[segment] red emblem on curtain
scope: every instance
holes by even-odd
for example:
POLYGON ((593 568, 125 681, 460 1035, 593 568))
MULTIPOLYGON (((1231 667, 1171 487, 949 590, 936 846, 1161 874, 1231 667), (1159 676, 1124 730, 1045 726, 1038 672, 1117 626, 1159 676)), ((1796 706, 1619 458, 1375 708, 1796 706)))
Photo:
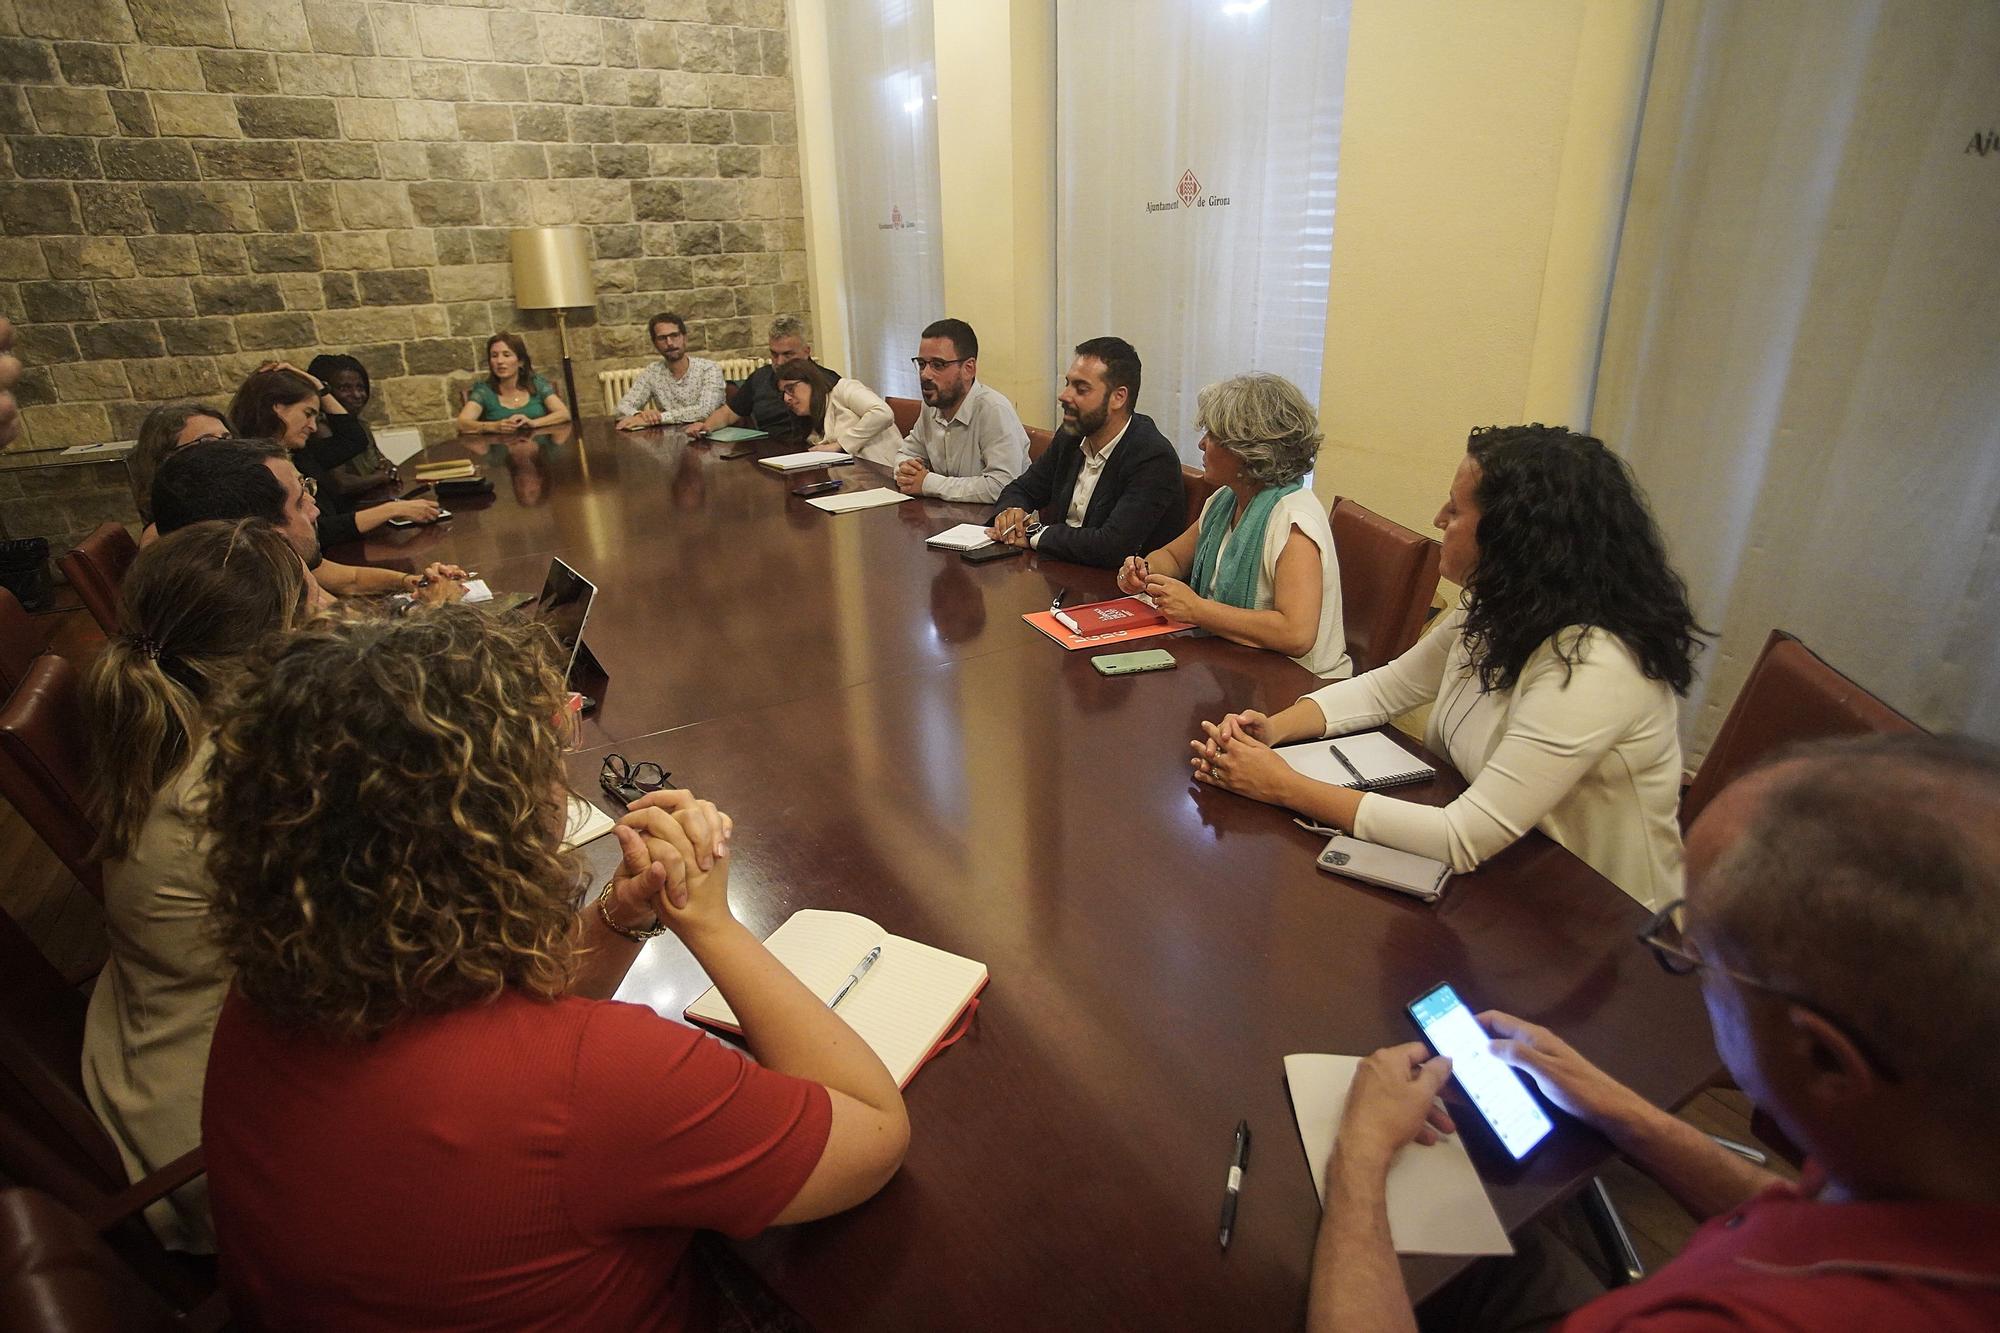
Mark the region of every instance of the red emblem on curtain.
POLYGON ((1191 206, 1200 195, 1200 183, 1189 168, 1183 174, 1178 183, 1177 194, 1183 207, 1191 206))

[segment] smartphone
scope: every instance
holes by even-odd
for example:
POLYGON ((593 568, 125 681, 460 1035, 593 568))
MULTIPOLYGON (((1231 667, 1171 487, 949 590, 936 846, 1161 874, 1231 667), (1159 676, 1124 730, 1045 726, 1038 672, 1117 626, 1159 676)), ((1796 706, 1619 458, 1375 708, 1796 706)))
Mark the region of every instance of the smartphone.
POLYGON ((448 510, 440 509, 439 513, 435 519, 423 521, 401 518, 395 518, 387 520, 387 526, 399 529, 430 525, 443 522, 451 518, 453 514, 448 510))
POLYGON ((756 450, 748 444, 734 444, 718 453, 716 457, 723 460, 728 460, 755 455, 756 450))
POLYGON ((840 491, 844 484, 840 479, 828 479, 823 481, 808 483, 793 488, 792 493, 803 498, 828 494, 840 491))
POLYGON ((1167 650, 1156 649, 1129 652, 1097 655, 1090 659, 1094 669, 1106 676, 1116 676, 1171 669, 1176 666, 1176 660, 1167 650))
POLYGON ((1555 1127, 1520 1074, 1488 1049, 1490 1038, 1449 984, 1441 983, 1414 1000, 1406 1007, 1432 1049, 1452 1060, 1452 1075, 1506 1151, 1518 1162, 1546 1138, 1555 1127))
POLYGON ((431 482, 421 482, 404 493, 398 498, 405 501, 417 498, 434 489, 431 482))
POLYGON ((996 541, 988 545, 960 552, 960 559, 970 563, 980 563, 1009 558, 1025 554, 1023 548, 996 541))

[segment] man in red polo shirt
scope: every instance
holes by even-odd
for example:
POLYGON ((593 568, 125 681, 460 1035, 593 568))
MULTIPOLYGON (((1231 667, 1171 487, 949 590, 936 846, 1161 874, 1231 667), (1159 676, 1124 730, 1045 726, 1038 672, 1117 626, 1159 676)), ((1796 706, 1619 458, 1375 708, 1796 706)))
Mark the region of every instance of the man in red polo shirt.
MULTIPOLYGON (((1589 1300, 1559 1324, 1564 1333, 1739 1330, 1992 1330, 2000 1327, 2000 1138, 1992 1130, 2000 1079, 2000 748, 1955 738, 1884 737, 1806 746, 1734 783, 1698 818, 1687 843, 1689 898, 1657 919, 1646 940, 1670 970, 1698 973, 1722 1057, 1741 1086, 1811 1158, 1804 1180, 1793 1186, 1750 1164, 1604 1074, 1550 1031, 1503 1013, 1482 1014, 1496 1053, 1529 1075, 1551 1102, 1597 1129, 1705 1222, 1678 1258, 1644 1281, 1589 1300)), ((1383 1183, 1392 1157, 1447 1124, 1432 1103, 1449 1067, 1415 1044, 1379 1051, 1358 1069, 1328 1170, 1328 1200, 1316 1251, 1309 1319, 1314 1330, 1416 1329, 1390 1240, 1383 1183)), ((1549 1327, 1551 1282, 1518 1271, 1489 1286, 1484 1304, 1448 1288, 1443 1302, 1466 1328, 1549 1327)), ((1427 1306, 1422 1323, 1435 1328, 1445 1311, 1427 1306)))

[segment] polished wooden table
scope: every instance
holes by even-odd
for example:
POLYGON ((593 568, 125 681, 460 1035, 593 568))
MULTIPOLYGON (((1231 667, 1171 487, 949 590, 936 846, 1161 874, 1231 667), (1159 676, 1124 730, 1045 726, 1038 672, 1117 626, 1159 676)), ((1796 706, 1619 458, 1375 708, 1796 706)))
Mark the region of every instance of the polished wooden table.
MULTIPOLYGON (((906 1090, 914 1137, 906 1166, 876 1199, 842 1216, 761 1236, 739 1251, 805 1320, 820 1328, 1294 1327, 1301 1317, 1318 1207, 1283 1079, 1282 1056, 1314 1050, 1357 1054, 1414 1037, 1401 1006, 1431 984, 1449 979, 1475 1007, 1499 1006, 1549 1024, 1653 1101, 1674 1106, 1702 1088, 1719 1068, 1695 985, 1662 972, 1635 940, 1644 910, 1561 848, 1533 834, 1428 905, 1316 871, 1317 839, 1276 809, 1191 783, 1184 748, 1202 720, 1245 705, 1276 710, 1316 683, 1288 660, 1213 639, 1163 639, 1180 663, 1175 671, 1107 680, 1020 621, 1065 586, 1079 602, 1111 592, 1110 574, 1029 556, 975 567, 921 542, 973 512, 926 501, 829 516, 788 495, 789 480, 661 431, 620 437, 593 423, 573 442, 532 447, 539 505, 521 505, 510 489, 530 451, 494 443, 484 456, 500 498, 377 557, 458 559, 500 588, 533 591, 558 552, 601 586, 587 637, 612 678, 571 778, 589 794, 605 752, 658 761, 737 819, 731 904, 761 934, 804 906, 858 911, 892 931, 985 961, 993 976, 970 1035, 921 1071, 906 1090), (1232 1247, 1218 1250, 1217 1223, 1234 1125, 1249 1119, 1255 1137, 1232 1247)), ((1520 1167, 1473 1148, 1503 1222, 1517 1227, 1576 1190, 1608 1156, 1600 1138, 1570 1122, 1520 1167)), ((620 994, 675 1018, 707 980, 670 937, 644 949, 620 994)), ((1462 1261, 1408 1257, 1403 1267, 1413 1295, 1436 1289, 1462 1261)), ((1461 786, 1443 778, 1398 794, 1443 803, 1461 786)), ((880 483, 878 468, 839 468, 850 489, 880 483)), ((600 875, 616 855, 605 839, 585 850, 600 875)))

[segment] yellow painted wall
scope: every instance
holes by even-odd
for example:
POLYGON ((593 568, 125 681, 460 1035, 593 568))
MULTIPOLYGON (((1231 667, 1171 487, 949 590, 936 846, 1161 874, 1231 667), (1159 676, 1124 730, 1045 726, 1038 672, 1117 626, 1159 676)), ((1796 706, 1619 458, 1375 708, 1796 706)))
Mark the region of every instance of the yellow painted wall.
POLYGON ((839 211, 825 0, 789 0, 787 25, 795 93, 797 133, 807 236, 808 280, 815 357, 824 364, 851 371, 847 347, 848 300, 839 211))
POLYGON ((1652 0, 1571 0, 1500 6, 1469 0, 1417 5, 1400 0, 1355 0, 1351 29, 1320 412, 1327 439, 1315 485, 1324 496, 1347 494, 1407 525, 1427 530, 1472 426, 1538 419, 1582 426, 1588 401, 1657 3, 1652 0))

